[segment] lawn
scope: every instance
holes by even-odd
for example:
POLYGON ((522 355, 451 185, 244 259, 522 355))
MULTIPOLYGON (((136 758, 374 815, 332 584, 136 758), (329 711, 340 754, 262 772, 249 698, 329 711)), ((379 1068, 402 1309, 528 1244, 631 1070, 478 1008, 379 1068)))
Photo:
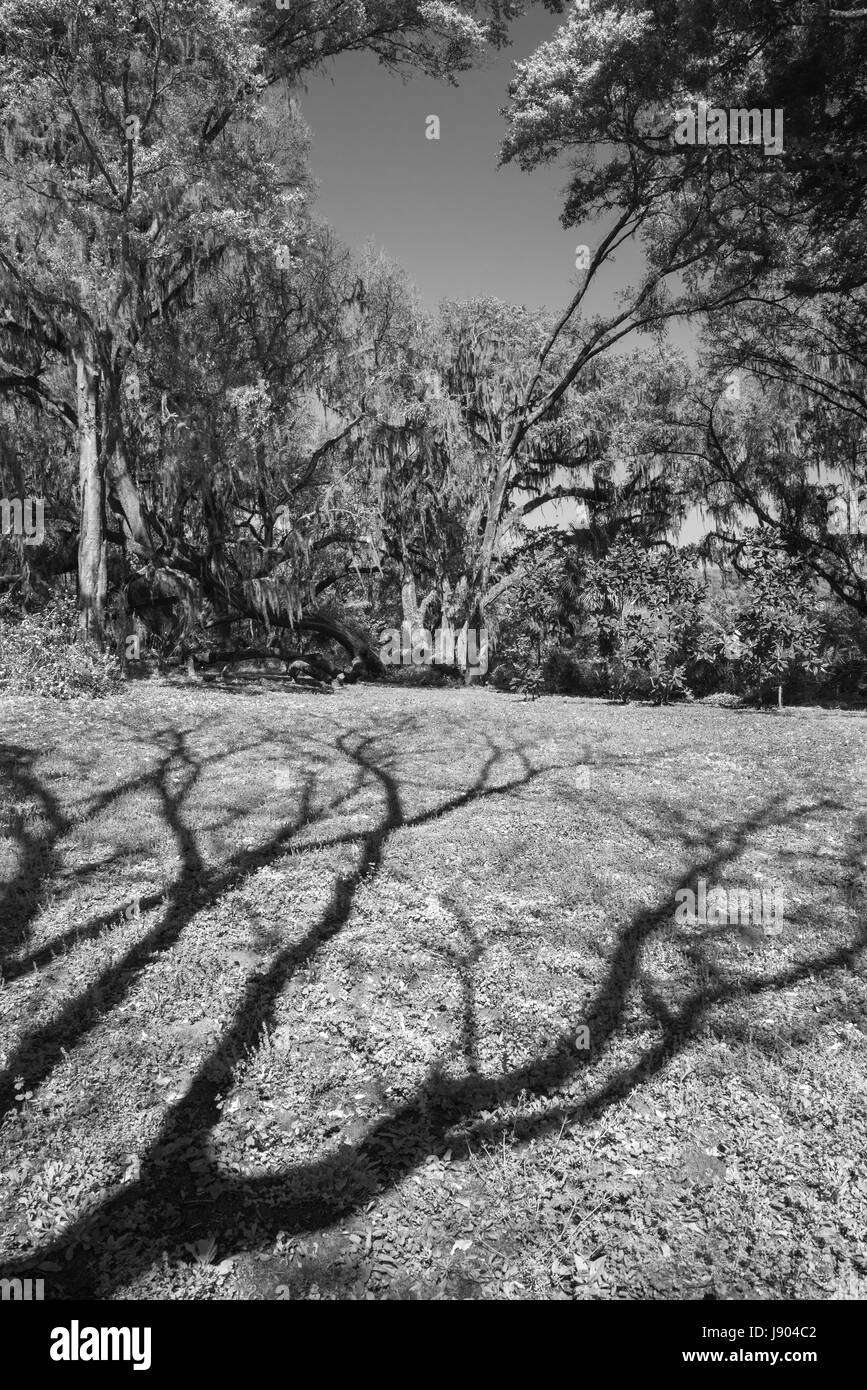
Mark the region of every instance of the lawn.
POLYGON ((0 1273, 43 1276, 47 1298, 860 1299, 867 1297, 867 887, 867 716, 808 710, 766 713, 690 705, 660 709, 549 697, 532 702, 486 690, 355 687, 333 694, 144 683, 101 702, 0 701, 0 1239, 0 1273), (702 878, 710 885, 782 892, 782 929, 675 921, 675 893, 702 878))

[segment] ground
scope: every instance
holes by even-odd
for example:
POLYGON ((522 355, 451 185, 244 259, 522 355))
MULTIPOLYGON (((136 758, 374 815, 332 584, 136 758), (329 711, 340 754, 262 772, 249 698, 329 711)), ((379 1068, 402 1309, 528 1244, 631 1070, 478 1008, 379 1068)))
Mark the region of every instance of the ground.
POLYGON ((0 995, 0 1273, 42 1275, 47 1297, 290 1298, 867 1298, 867 971, 866 967, 867 716, 818 711, 754 712, 691 705, 660 709, 545 697, 533 703, 488 690, 355 688, 332 694, 145 684, 99 702, 5 698, 0 705, 0 937, 4 975, 0 995), (782 891, 781 930, 676 921, 676 891, 704 877, 708 884, 782 891))

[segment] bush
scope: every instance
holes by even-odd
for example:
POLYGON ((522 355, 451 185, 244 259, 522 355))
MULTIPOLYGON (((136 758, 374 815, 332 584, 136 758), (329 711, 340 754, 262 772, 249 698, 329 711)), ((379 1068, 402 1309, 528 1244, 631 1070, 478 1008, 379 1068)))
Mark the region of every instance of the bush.
POLYGON ((849 607, 831 602, 827 604, 823 616, 824 645, 827 669, 822 682, 820 698, 838 703, 861 705, 867 704, 867 617, 849 607))
POLYGON ((394 684, 417 687, 440 686, 451 685, 459 682, 461 678, 457 670, 453 673, 427 665, 394 665, 386 668, 388 673, 387 679, 394 684))
POLYGON ((596 696, 602 695, 606 688, 600 660, 578 655, 573 651, 563 647, 553 647, 548 653, 543 663, 546 686, 551 692, 559 695, 596 696))
POLYGON ((34 694, 61 699, 83 696, 102 697, 117 689, 122 679, 119 664, 113 654, 96 652, 78 644, 78 621, 75 601, 70 595, 52 598, 40 611, 4 619, 0 633, 0 689, 12 694, 34 694))
POLYGON ((650 700, 654 695, 654 683, 651 673, 636 662, 617 655, 608 662, 606 670, 607 680, 606 692, 610 698, 625 703, 631 700, 650 700))
POLYGON ((514 662, 507 660, 500 660, 494 665, 491 672, 491 683, 497 690, 508 690, 513 688, 514 682, 520 678, 520 672, 518 667, 514 662))
POLYGON ((741 708, 745 702, 742 696, 731 692, 715 692, 702 697, 700 702, 705 705, 723 708, 741 708))

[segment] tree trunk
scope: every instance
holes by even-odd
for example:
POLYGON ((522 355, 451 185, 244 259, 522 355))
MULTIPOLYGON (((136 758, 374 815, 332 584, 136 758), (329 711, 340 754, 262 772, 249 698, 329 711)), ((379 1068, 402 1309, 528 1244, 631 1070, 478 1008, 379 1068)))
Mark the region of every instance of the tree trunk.
POLYGON ((475 571, 471 597, 470 620, 486 626, 486 617, 484 609, 496 543, 498 538, 504 500, 513 460, 513 450, 511 441, 499 459, 496 476, 489 500, 486 519, 475 571))
POLYGON ((417 634, 423 625, 421 619, 415 576, 408 565, 404 564, 401 580, 401 596, 402 618, 401 641, 402 650, 401 655, 402 665, 411 665, 413 644, 417 634))
POLYGON ((401 590, 402 615, 404 622, 410 624, 413 628, 420 625, 420 614, 415 577, 409 567, 405 567, 402 574, 401 590))
POLYGON ((121 522, 127 549, 134 559, 148 559, 152 557, 155 548, 141 504, 139 495, 128 469, 124 443, 119 429, 113 441, 109 471, 109 483, 112 494, 121 511, 121 522))
POLYGON ((104 642, 104 619, 107 582, 103 476, 97 429, 99 375, 93 361, 92 345, 86 341, 75 357, 78 423, 80 513, 78 555, 78 596, 80 640, 102 646, 104 642))

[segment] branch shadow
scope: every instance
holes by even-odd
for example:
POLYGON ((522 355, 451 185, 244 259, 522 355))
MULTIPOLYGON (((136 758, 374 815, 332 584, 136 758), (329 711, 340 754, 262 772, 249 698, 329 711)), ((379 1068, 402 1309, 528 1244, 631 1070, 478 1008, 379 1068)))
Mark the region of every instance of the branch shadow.
POLYGON ((0 964, 27 939, 29 928, 38 911, 41 891, 46 876, 58 868, 56 848, 58 842, 66 833, 70 824, 57 799, 37 777, 34 770, 36 756, 33 751, 13 744, 3 743, 0 747, 0 771, 19 801, 37 800, 41 805, 50 830, 44 835, 32 835, 27 829, 19 812, 17 826, 13 826, 13 836, 19 847, 19 859, 17 871, 7 884, 0 896, 0 964))
MULTIPOLYGON (((643 944, 674 919, 677 889, 699 877, 710 877, 738 858, 751 837, 768 827, 785 825, 812 808, 781 814, 784 798, 774 798, 741 822, 724 846, 707 844, 688 875, 678 874, 655 909, 638 909, 621 934, 600 987, 585 1014, 593 1042, 591 1055, 576 1053, 565 1033, 528 1062, 490 1077, 479 1075, 472 971, 481 949, 461 908, 455 913, 468 948, 454 955, 463 988, 463 1043, 467 1075, 447 1080, 434 1067, 414 1095, 340 1155, 326 1154, 276 1176, 231 1178, 212 1160, 208 1138, 219 1117, 218 1097, 244 1053, 273 1022, 277 1000, 288 982, 347 922, 359 884, 379 870, 387 841, 397 830, 442 816, 479 798, 515 790, 539 775, 518 749, 524 768, 523 775, 495 787, 487 784, 504 751, 488 738, 489 752, 471 788, 432 810, 407 818, 397 777, 375 756, 375 738, 347 732, 336 739, 336 749, 380 785, 384 801, 383 816, 374 828, 327 843, 359 842, 359 859, 353 871, 336 876, 327 905, 300 941, 279 951, 268 969, 248 978, 231 1024, 213 1051, 203 1060, 186 1093, 166 1114, 157 1137, 142 1157, 140 1177, 23 1260, 9 1263, 5 1276, 62 1258, 61 1271, 52 1282, 61 1297, 102 1297, 97 1257, 82 1248, 101 1249, 137 1203, 149 1211, 124 1257, 123 1281, 132 1280, 160 1256, 166 1235, 147 1199, 194 1184, 192 1205, 207 1205, 208 1229, 220 1244, 235 1237, 239 1209, 256 1209, 259 1238, 330 1228, 413 1170, 426 1154, 446 1149, 448 1132, 459 1124, 475 1137, 492 1141, 516 1123, 479 1117, 477 1113, 529 1090, 538 1094, 562 1089, 612 1044, 624 1023, 627 995, 634 981, 641 983, 640 958, 643 944), (342 1197, 316 1206, 303 1194, 348 1168, 359 1176, 342 1197), (223 1194, 216 1202, 207 1191, 217 1179, 223 1194), (170 1150, 183 1140, 184 1159, 170 1150)), ((787 987, 810 976, 852 964, 867 942, 867 921, 853 942, 785 969, 742 982, 718 978, 697 988, 674 1010, 645 985, 645 993, 662 1035, 634 1065, 620 1069, 581 1101, 551 1105, 520 1127, 524 1139, 547 1132, 566 1118, 582 1122, 597 1118, 610 1105, 662 1069, 692 1036, 710 1007, 734 998, 787 987)), ((193 876, 201 862, 192 834, 182 823, 179 803, 166 794, 165 811, 181 844, 185 873, 193 876)), ((150 934, 157 949, 167 949, 197 907, 177 904, 159 932, 150 934)), ((200 1219, 187 1209, 180 1215, 172 1237, 180 1244, 195 1237, 200 1219)), ((253 856, 264 863, 276 847, 273 841, 253 856)), ((290 826, 276 838, 282 846, 293 832, 290 826)), ((197 769, 180 744, 193 780, 197 769)), ((120 965, 119 976, 136 966, 120 965)))
MULTIPOLYGON (((142 969, 176 943, 188 922, 202 909, 212 905, 242 879, 283 853, 288 843, 302 829, 328 814, 348 793, 342 793, 314 813, 311 804, 313 782, 308 777, 301 788, 297 815, 267 845, 238 854, 228 868, 214 877, 200 854, 194 833, 185 825, 181 812, 185 801, 202 773, 203 760, 194 760, 188 752, 186 734, 176 732, 151 781, 160 798, 164 817, 175 838, 181 863, 180 872, 168 892, 152 895, 141 905, 155 905, 168 899, 163 916, 149 932, 75 998, 69 1001, 54 1020, 24 1037, 0 1075, 0 1118, 14 1101, 13 1078, 22 1073, 36 1086, 42 1083, 67 1050, 92 1030, 106 1013, 123 1001, 142 969), (187 781, 177 794, 169 790, 168 779, 177 765, 187 768, 187 781)), ((69 934, 77 940, 97 935, 118 919, 116 910, 69 934)))

